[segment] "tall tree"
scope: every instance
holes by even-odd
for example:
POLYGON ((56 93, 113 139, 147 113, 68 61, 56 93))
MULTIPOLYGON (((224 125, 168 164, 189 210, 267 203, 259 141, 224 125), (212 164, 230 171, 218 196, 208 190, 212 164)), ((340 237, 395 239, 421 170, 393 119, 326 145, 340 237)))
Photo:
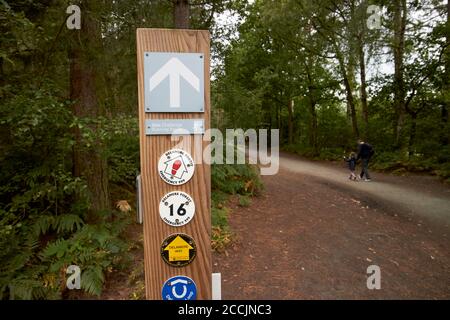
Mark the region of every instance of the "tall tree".
MULTIPOLYGON (((90 119, 94 119, 102 114, 97 93, 97 57, 98 50, 101 50, 101 42, 100 29, 98 23, 92 16, 92 8, 89 1, 83 0, 80 4, 82 14, 83 12, 81 29, 78 31, 73 30, 73 37, 71 42, 69 51, 70 69, 70 97, 73 102, 73 112, 76 117, 82 120, 90 119)), ((84 142, 80 129, 76 126, 75 131, 76 141, 73 152, 73 166, 75 176, 79 176, 86 179, 91 202, 90 218, 94 219, 96 212, 110 208, 107 161, 101 154, 101 146, 98 141, 95 141, 93 146, 87 147, 84 142)), ((90 129, 95 133, 97 128, 95 124, 91 124, 90 129)))
POLYGON ((354 137, 358 138, 360 136, 357 117, 356 102, 354 93, 355 89, 354 71, 355 67, 352 33, 350 22, 351 22, 351 8, 346 1, 341 1, 327 0, 325 4, 319 4, 309 0, 309 5, 302 5, 303 9, 303 13, 310 17, 313 27, 329 46, 331 53, 335 55, 333 57, 337 62, 337 68, 342 80, 346 97, 347 110, 350 115, 353 133, 354 137))
POLYGON ((352 0, 352 6, 355 6, 355 2, 360 6, 356 10, 357 14, 352 16, 352 20, 357 22, 353 24, 354 26, 353 31, 356 44, 357 55, 359 62, 360 88, 360 95, 362 116, 364 124, 363 138, 368 139, 369 113, 368 100, 367 87, 366 64, 366 52, 365 48, 367 39, 367 9, 366 2, 361 3, 358 1, 352 0))
POLYGON ((356 107, 354 95, 354 91, 353 71, 351 67, 350 69, 351 73, 348 72, 349 70, 344 59, 344 56, 340 49, 338 44, 335 39, 331 39, 338 63, 340 71, 344 85, 346 96, 347 107, 350 112, 351 119, 353 132, 354 135, 357 139, 360 136, 359 131, 357 119, 356 107))
POLYGON ((189 29, 190 27, 190 1, 188 0, 173 0, 173 4, 174 6, 173 11, 174 23, 174 27, 178 29, 189 29))
POLYGON ((396 115, 394 127, 395 131, 395 141, 397 147, 401 147, 402 132, 405 119, 405 103, 406 93, 404 77, 404 64, 405 42, 405 34, 407 19, 407 0, 395 0, 393 3, 393 35, 392 48, 394 60, 394 107, 396 111, 396 115))
POLYGON ((307 58, 305 65, 305 70, 307 77, 307 93, 310 116, 311 116, 310 128, 309 143, 313 150, 315 155, 319 155, 318 144, 318 123, 316 106, 317 104, 317 97, 316 88, 311 70, 312 68, 311 58, 307 58))
POLYGON ((288 142, 289 144, 293 144, 294 140, 294 100, 292 99, 290 99, 288 103, 288 142))
POLYGON ((442 121, 442 133, 441 140, 443 145, 449 145, 449 135, 447 131, 450 106, 450 0, 447 0, 447 17, 445 29, 446 38, 445 61, 445 69, 444 82, 442 90, 444 98, 444 102, 442 106, 441 117, 442 121))
MULTIPOLYGON (((415 161, 431 155, 444 145, 448 120, 448 82, 449 64, 449 50, 444 44, 450 33, 442 30, 448 19, 448 2, 436 0, 411 1, 403 0, 388 1, 384 0, 325 0, 320 2, 309 0, 285 0, 281 1, 261 0, 253 3, 248 15, 239 31, 239 39, 232 41, 226 56, 235 57, 225 62, 222 78, 226 89, 219 91, 225 98, 225 114, 237 115, 236 122, 242 113, 242 108, 236 109, 236 101, 228 98, 237 94, 229 87, 238 86, 240 97, 255 97, 254 110, 261 109, 267 117, 267 125, 276 125, 282 129, 286 143, 295 142, 299 149, 317 150, 329 144, 338 149, 353 146, 355 136, 367 137, 367 129, 373 127, 378 128, 370 132, 370 139, 381 153, 397 151, 399 147, 407 149, 415 161), (378 29, 369 29, 368 21, 375 14, 367 12, 367 4, 378 4, 382 15, 386 13, 378 29), (345 119, 345 104, 349 112, 351 122, 345 119), (291 98, 295 101, 295 113, 290 102, 291 98), (338 130, 342 139, 334 139, 338 130)), ((399 152, 394 155, 403 161, 407 161, 403 152, 399 152)))

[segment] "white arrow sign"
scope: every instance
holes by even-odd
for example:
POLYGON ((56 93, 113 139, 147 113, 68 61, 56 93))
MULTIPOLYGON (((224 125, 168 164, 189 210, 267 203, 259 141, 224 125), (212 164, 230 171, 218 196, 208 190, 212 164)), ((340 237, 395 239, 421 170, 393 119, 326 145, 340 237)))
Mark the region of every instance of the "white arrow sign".
POLYGON ((180 76, 184 78, 196 91, 200 92, 200 79, 188 68, 177 58, 171 58, 168 62, 155 73, 150 79, 150 91, 154 90, 166 77, 169 77, 170 85, 170 108, 180 108, 180 76))

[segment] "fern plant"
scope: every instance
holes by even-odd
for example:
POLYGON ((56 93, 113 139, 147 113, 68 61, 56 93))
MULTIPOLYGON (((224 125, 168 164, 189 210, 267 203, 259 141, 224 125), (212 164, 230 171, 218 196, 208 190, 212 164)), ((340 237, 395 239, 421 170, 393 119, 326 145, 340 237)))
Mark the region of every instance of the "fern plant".
POLYGON ((21 95, 14 95, 3 100, 0 106, 0 130, 10 138, 3 144, 0 161, 0 299, 58 299, 64 297, 67 291, 65 270, 69 265, 76 264, 81 268, 81 289, 90 294, 100 295, 105 278, 105 272, 114 268, 120 263, 127 245, 121 238, 122 231, 132 216, 114 211, 101 213, 95 224, 87 224, 85 220, 87 210, 89 206, 86 184, 82 178, 73 176, 70 158, 74 141, 72 134, 68 129, 74 121, 68 103, 62 102, 55 96, 56 90, 48 80, 38 91, 34 88, 23 90, 21 95))

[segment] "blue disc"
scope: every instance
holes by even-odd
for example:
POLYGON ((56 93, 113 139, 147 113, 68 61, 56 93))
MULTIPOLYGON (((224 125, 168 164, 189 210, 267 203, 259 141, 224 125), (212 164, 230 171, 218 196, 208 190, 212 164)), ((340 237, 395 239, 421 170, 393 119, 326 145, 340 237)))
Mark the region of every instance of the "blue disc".
POLYGON ((167 280, 164 284, 162 290, 162 300, 196 300, 197 292, 196 285, 194 281, 188 277, 184 276, 176 276, 167 280))

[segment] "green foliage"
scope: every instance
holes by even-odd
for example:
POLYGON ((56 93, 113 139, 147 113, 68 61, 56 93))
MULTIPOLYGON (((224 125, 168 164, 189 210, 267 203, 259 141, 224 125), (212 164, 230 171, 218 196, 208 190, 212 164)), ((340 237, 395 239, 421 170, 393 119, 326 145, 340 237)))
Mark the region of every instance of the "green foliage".
MULTIPOLYGON (((228 210, 226 206, 229 196, 230 195, 220 190, 214 189, 216 190, 212 190, 211 198, 212 198, 211 216, 211 220, 212 226, 217 227, 228 227, 228 210)), ((215 169, 211 170, 214 172, 215 169)))
POLYGON ((430 157, 423 154, 415 154, 410 156, 396 152, 383 152, 375 156, 372 162, 372 167, 377 170, 395 172, 393 173, 403 174, 407 172, 417 172, 421 173, 426 172, 430 172, 448 181, 450 177, 450 161, 446 157, 448 149, 443 148, 440 157, 430 157))
MULTIPOLYGON (((73 263, 81 267, 82 273, 82 287, 86 292, 98 295, 102 289, 105 271, 118 264, 126 245, 119 236, 130 218, 116 212, 102 213, 95 224, 86 224, 85 219, 89 205, 86 190, 86 185, 83 179, 72 175, 71 153, 74 140, 70 127, 77 125, 81 130, 86 148, 92 147, 89 143, 101 136, 106 145, 107 140, 120 142, 120 138, 129 135, 137 130, 124 131, 128 124, 120 126, 121 122, 109 122, 100 118, 96 123, 101 129, 93 135, 90 125, 77 120, 71 114, 70 103, 58 97, 58 91, 49 80, 41 89, 23 88, 21 94, 7 94, 0 107, 1 152, 0 157, 0 262, 0 299, 58 299, 65 293, 65 268, 73 263)), ((122 168, 120 161, 113 162, 119 172, 132 171, 118 176, 117 180, 128 179, 136 171, 137 161, 133 160, 132 168, 122 168)), ((119 146, 112 144, 113 148, 104 156, 115 155, 119 146)))
POLYGON ((229 195, 238 195, 243 198, 243 203, 249 204, 249 196, 257 195, 262 190, 263 186, 256 167, 248 165, 222 165, 212 164, 212 226, 224 229, 228 229, 228 215, 229 211, 226 205, 229 195))
POLYGON ((408 15, 405 21, 405 50, 401 60, 404 64, 396 77, 384 61, 392 61, 395 50, 384 50, 393 47, 393 40, 399 33, 392 22, 393 13, 399 10, 399 2, 380 2, 389 18, 379 29, 366 30, 367 1, 299 1, 291 0, 277 1, 263 0, 253 2, 247 9, 244 22, 239 26, 239 38, 232 41, 224 52, 224 62, 216 72, 217 78, 213 87, 213 118, 219 127, 229 127, 279 129, 281 148, 312 158, 332 160, 339 159, 344 152, 355 151, 357 138, 363 138, 373 145, 381 157, 373 159, 376 166, 382 169, 421 171, 435 173, 445 178, 449 160, 448 153, 450 125, 448 120, 450 75, 448 41, 448 8, 432 0, 406 2, 408 15), (364 114, 361 79, 364 69, 367 89, 367 119, 364 114), (398 90, 401 77, 406 96, 401 98, 398 90), (354 117, 350 107, 350 100, 354 103, 354 117), (366 62, 363 70, 360 61, 366 62))
POLYGON ((55 231, 58 233, 68 232, 72 232, 77 230, 81 228, 84 223, 82 219, 77 215, 68 213, 63 215, 56 216, 50 215, 39 215, 34 222, 33 231, 35 236, 38 236, 46 234, 50 231, 55 231))
POLYGON ((104 277, 103 273, 102 266, 92 266, 88 268, 82 273, 81 280, 81 287, 88 293, 93 294, 99 296, 102 290, 103 283, 104 281, 104 277))
POLYGON ((244 207, 249 207, 251 204, 251 199, 247 196, 239 196, 239 206, 244 207))
POLYGON ((78 265, 82 271, 81 281, 83 289, 89 293, 99 295, 102 289, 105 271, 118 264, 122 258, 121 253, 125 251, 126 243, 119 237, 130 218, 116 212, 112 216, 105 215, 97 224, 85 224, 79 216, 73 214, 47 215, 38 215, 34 218, 24 219, 15 224, 4 225, 5 219, 1 219, 2 225, 0 246, 1 250, 0 257, 2 264, 0 271, 0 294, 1 298, 18 299, 38 299, 59 298, 64 291, 65 283, 65 269, 72 264, 78 265))
POLYGON ((226 206, 229 199, 229 195, 238 195, 239 199, 239 206, 250 206, 250 197, 259 194, 263 188, 263 184, 260 178, 257 167, 249 165, 236 165, 222 164, 224 165, 213 164, 211 172, 212 180, 212 206, 211 210, 212 230, 212 249, 221 252, 232 242, 232 235, 229 228, 228 217, 231 210, 226 206))
POLYGON ((123 258, 117 255, 126 250, 127 246, 126 242, 119 237, 126 224, 127 219, 116 215, 120 220, 113 223, 105 221, 95 225, 86 225, 67 239, 59 239, 53 242, 48 243, 40 255, 42 261, 50 263, 49 268, 49 272, 55 276, 69 265, 74 264, 79 266, 82 271, 81 278, 81 283, 82 289, 91 294, 100 295, 103 286, 105 270, 109 270, 123 258))
POLYGON ((219 208, 214 206, 212 208, 212 213, 211 217, 212 225, 215 227, 219 227, 224 228, 228 227, 228 208, 224 207, 219 208))
POLYGON ((229 227, 228 217, 230 213, 230 209, 226 207, 229 198, 229 194, 226 193, 219 190, 212 190, 212 201, 211 216, 212 230, 211 243, 212 249, 217 252, 221 252, 225 250, 227 246, 231 243, 232 239, 232 234, 229 227))
POLYGON ((108 152, 107 157, 109 162, 110 172, 110 180, 115 183, 124 183, 130 185, 134 185, 135 178, 140 169, 139 136, 139 129, 137 117, 131 116, 123 116, 119 118, 107 120, 104 127, 104 131, 106 136, 105 143, 108 146, 107 151, 108 152))
MULTIPOLYGON (((94 47, 84 44, 87 37, 65 27, 67 0, 0 0, 0 262, 0 299, 56 299, 67 296, 65 267, 74 263, 82 269, 81 281, 82 289, 89 294, 100 295, 106 274, 126 261, 126 244, 122 238, 123 230, 132 217, 112 210, 92 212, 93 202, 85 175, 75 176, 76 165, 73 161, 74 150, 100 157, 107 162, 113 200, 128 199, 134 192, 135 176, 139 169, 139 128, 136 113, 137 100, 135 31, 137 27, 169 27, 173 26, 172 4, 167 1, 127 2, 90 1, 83 14, 92 17, 102 32, 94 47), (86 107, 70 100, 77 80, 73 80, 73 50, 76 46, 95 63, 95 67, 88 71, 96 81, 80 94, 92 93, 90 108, 86 113, 74 109, 86 107)), ((212 1, 210 5, 195 6, 192 11, 192 24, 200 28, 213 27, 215 13, 227 10, 244 10, 243 1, 212 1)), ((249 188, 238 183, 229 189, 234 193, 249 188)), ((214 37, 213 46, 217 48, 218 43, 214 37)), ((78 67, 83 69, 83 62, 78 67)))
POLYGON ((221 191, 230 194, 249 194, 256 195, 261 190, 262 186, 257 169, 256 167, 248 165, 237 165, 221 164, 223 165, 213 164, 212 167, 212 189, 221 191))

